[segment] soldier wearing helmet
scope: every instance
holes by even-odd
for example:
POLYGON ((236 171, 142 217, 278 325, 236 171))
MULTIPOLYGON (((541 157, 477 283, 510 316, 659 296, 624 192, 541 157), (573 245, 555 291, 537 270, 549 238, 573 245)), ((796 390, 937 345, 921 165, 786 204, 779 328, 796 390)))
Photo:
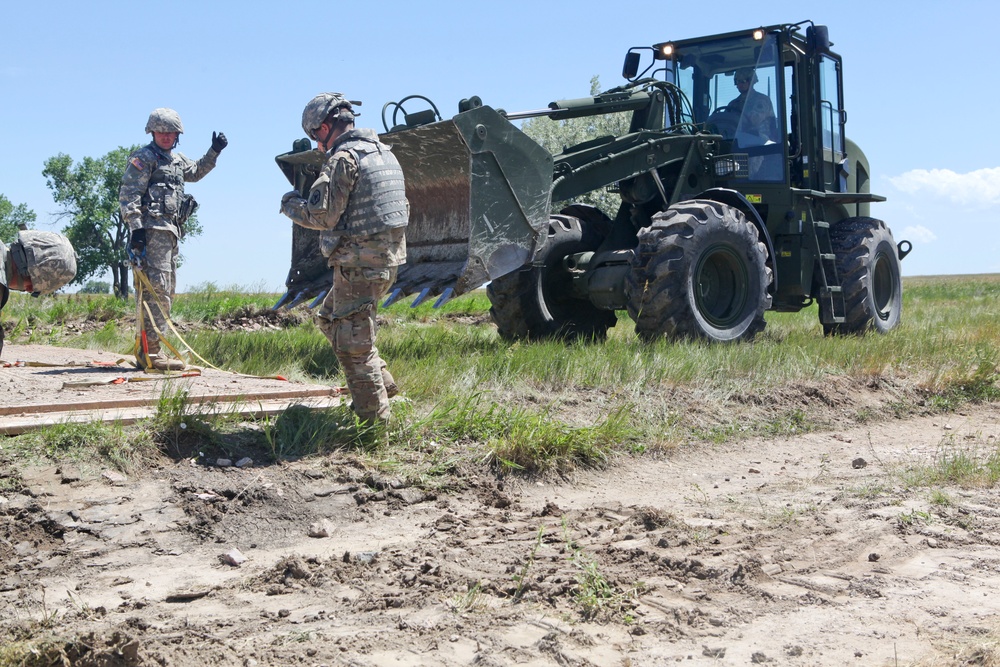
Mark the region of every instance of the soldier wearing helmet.
POLYGON ((763 140, 777 140, 776 133, 776 116, 770 99, 767 95, 754 90, 753 85, 759 81, 754 67, 749 67, 737 69, 734 75, 734 81, 739 93, 723 110, 740 114, 739 131, 759 137, 763 140))
MULTIPOLYGON (((74 279, 77 269, 76 254, 70 242, 64 235, 52 232, 29 230, 20 230, 16 241, 9 246, 0 241, 0 310, 5 306, 9 296, 9 290, 25 291, 36 295, 56 291, 74 279)), ((0 353, 3 346, 3 330, 0 326, 0 353)))
POLYGON ((144 130, 153 137, 149 144, 131 154, 128 158, 119 195, 121 216, 130 229, 129 255, 137 271, 142 271, 153 289, 145 288, 137 278, 137 320, 140 324, 137 336, 137 364, 144 369, 176 370, 185 367, 182 361, 161 356, 159 332, 166 331, 176 284, 176 267, 179 239, 183 237, 184 224, 197 207, 194 197, 184 192, 184 183, 199 181, 216 166, 217 156, 229 144, 224 134, 213 132, 211 147, 200 160, 195 161, 174 150, 184 129, 180 117, 172 108, 157 108, 151 112, 144 130))
POLYGON ((396 384, 375 347, 377 304, 395 281, 398 266, 406 262, 405 230, 408 223, 408 205, 405 195, 403 172, 390 147, 380 142, 374 130, 354 127, 356 102, 349 101, 339 93, 324 93, 312 98, 302 113, 302 128, 327 156, 323 168, 308 193, 288 192, 282 197, 281 212, 303 227, 320 230, 320 249, 333 270, 333 285, 316 316, 317 324, 330 341, 344 371, 356 414, 363 423, 386 424, 390 413, 389 398, 397 392, 396 384))

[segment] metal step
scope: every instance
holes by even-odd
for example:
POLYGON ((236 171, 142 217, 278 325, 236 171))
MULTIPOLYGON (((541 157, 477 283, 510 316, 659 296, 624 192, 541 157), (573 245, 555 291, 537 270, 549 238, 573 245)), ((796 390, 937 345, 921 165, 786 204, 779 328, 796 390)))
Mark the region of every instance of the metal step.
POLYGON ((843 323, 846 317, 846 306, 836 266, 837 255, 833 250, 830 232, 831 225, 828 221, 812 220, 813 238, 813 249, 817 256, 821 284, 819 298, 822 302, 823 324, 843 323))

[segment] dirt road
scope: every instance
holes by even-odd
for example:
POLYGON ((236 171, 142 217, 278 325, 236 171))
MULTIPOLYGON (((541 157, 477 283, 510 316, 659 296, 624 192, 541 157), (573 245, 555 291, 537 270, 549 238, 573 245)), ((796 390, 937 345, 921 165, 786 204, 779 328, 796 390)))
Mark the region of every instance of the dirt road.
POLYGON ((630 458, 562 480, 499 479, 483 471, 465 471, 461 490, 436 492, 370 473, 348 454, 268 467, 226 468, 166 459, 142 478, 123 479, 94 470, 19 467, 0 450, 0 555, 0 627, 50 631, 79 640, 67 649, 79 664, 240 666, 261 665, 893 665, 994 664, 1000 610, 1000 510, 995 489, 906 486, 905 470, 951 451, 996 451, 1000 430, 1000 405, 992 403, 954 414, 875 423, 846 430, 727 446, 693 445, 669 456, 630 458))

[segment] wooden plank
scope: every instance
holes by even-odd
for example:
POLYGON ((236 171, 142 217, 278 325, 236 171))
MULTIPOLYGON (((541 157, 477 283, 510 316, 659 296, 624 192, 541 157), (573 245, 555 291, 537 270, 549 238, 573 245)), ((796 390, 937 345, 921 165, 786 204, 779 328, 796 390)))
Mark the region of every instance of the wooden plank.
POLYGON ((142 371, 129 364, 123 364, 121 356, 113 353, 38 345, 8 345, 5 350, 16 362, 0 369, 0 434, 14 434, 59 423, 95 421, 131 423, 154 416, 163 397, 171 398, 175 396, 186 404, 185 410, 193 414, 211 415, 226 413, 250 416, 276 414, 296 403, 322 407, 340 404, 342 388, 288 381, 278 377, 259 377, 210 368, 202 369, 192 367, 188 373, 159 375, 142 371))
MULTIPOLYGON (((132 424, 141 420, 154 417, 156 413, 155 405, 140 405, 128 407, 117 406, 86 410, 75 410, 17 415, 0 419, 0 435, 16 435, 58 424, 95 422, 132 424)), ((280 414, 292 405, 301 405, 313 409, 319 409, 338 406, 342 403, 342 397, 328 395, 308 397, 286 397, 279 399, 258 400, 252 403, 243 403, 228 399, 220 404, 209 404, 205 410, 193 412, 191 416, 237 415, 250 418, 272 417, 280 414)))
MULTIPOLYGON (((112 400, 80 401, 27 405, 0 406, 0 416, 58 412, 97 410, 132 407, 153 406, 158 404, 160 396, 145 398, 124 398, 112 400)), ((270 391, 256 391, 246 394, 198 394, 188 395, 185 400, 195 403, 224 402, 265 401, 284 399, 332 396, 339 394, 339 388, 308 386, 304 388, 270 391)))

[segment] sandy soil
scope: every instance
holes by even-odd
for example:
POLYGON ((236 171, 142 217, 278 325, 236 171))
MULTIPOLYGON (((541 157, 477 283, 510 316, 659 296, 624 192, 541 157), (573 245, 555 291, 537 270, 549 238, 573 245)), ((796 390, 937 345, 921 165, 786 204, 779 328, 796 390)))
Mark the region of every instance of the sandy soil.
POLYGON ((203 365, 190 365, 184 371, 148 373, 136 368, 133 358, 102 351, 31 344, 27 345, 7 344, 4 349, 4 359, 0 363, 0 435, 14 435, 49 425, 67 422, 115 421, 130 423, 153 416, 162 397, 183 394, 186 404, 199 404, 202 413, 239 414, 247 418, 278 414, 294 402, 322 408, 341 403, 341 388, 286 380, 280 376, 258 377, 238 374, 203 365))
POLYGON ((223 371, 201 364, 193 364, 183 371, 163 373, 147 373, 136 368, 134 357, 99 351, 31 344, 6 344, 3 350, 3 361, 0 365, 0 417, 34 410, 49 411, 96 405, 134 405, 155 404, 165 391, 184 391, 190 401, 217 400, 235 402, 246 402, 281 396, 298 397, 331 395, 333 388, 272 378, 260 378, 223 371))
POLYGON ((996 450, 1000 429, 1000 404, 975 406, 961 413, 886 421, 788 438, 685 447, 669 455, 628 458, 557 480, 500 479, 483 471, 465 471, 454 491, 433 491, 374 474, 348 454, 265 467, 221 468, 165 458, 141 477, 125 479, 96 470, 22 467, 0 452, 0 519, 0 624, 11 634, 46 623, 61 635, 79 640, 66 650, 80 665, 486 665, 841 665, 992 664, 1000 614, 1000 510, 995 489, 906 487, 901 472, 953 448, 996 450))

